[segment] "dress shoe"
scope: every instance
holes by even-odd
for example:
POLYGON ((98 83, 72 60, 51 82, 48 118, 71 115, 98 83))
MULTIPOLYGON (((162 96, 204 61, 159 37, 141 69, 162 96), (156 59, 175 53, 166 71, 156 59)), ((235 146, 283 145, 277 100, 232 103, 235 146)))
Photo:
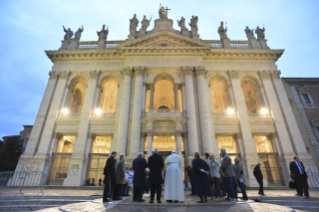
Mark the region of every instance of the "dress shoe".
POLYGON ((178 203, 179 201, 178 200, 174 200, 174 203, 178 203))
POLYGON ((308 195, 306 195, 305 198, 308 199, 311 197, 308 195))
POLYGON ((159 203, 162 203, 161 200, 156 201, 159 203))
POLYGON ((143 199, 139 199, 141 200, 137 200, 137 202, 144 202, 146 200, 143 199))
POLYGON ((243 198, 238 198, 244 200, 248 200, 248 197, 241 197, 243 198))
POLYGON ((174 202, 171 200, 166 200, 166 202, 170 203, 174 202))
POLYGON ((103 204, 105 202, 112 202, 110 200, 106 199, 107 200, 103 200, 103 204))
POLYGON ((299 194, 296 196, 303 196, 303 194, 299 194))
POLYGON ((149 203, 154 203, 154 200, 150 200, 149 203))
POLYGON ((118 201, 123 199, 121 198, 120 198, 111 199, 114 201, 118 201))
POLYGON ((199 200, 195 202, 199 203, 204 203, 204 201, 202 200, 199 200))

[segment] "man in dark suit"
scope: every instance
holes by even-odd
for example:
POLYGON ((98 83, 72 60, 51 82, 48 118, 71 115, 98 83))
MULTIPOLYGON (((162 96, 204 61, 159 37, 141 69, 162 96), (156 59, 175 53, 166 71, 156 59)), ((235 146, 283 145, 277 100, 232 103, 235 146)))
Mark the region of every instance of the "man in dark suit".
POLYGON ((104 182, 105 185, 103 195, 103 202, 110 202, 107 198, 112 196, 115 184, 115 158, 117 154, 116 152, 112 152, 111 156, 108 159, 106 163, 106 165, 104 169, 104 173, 103 174, 105 175, 104 182), (109 181, 111 181, 111 191, 109 188, 109 181))
POLYGON ((151 196, 150 203, 154 203, 155 189, 157 194, 157 199, 158 203, 161 203, 161 192, 162 174, 162 170, 164 166, 163 158, 157 153, 159 153, 158 149, 155 149, 153 155, 148 158, 148 165, 150 170, 149 175, 149 184, 151 184, 151 196))
POLYGON ((260 168, 261 164, 258 162, 254 168, 254 169, 253 173, 259 185, 259 193, 257 194, 264 195, 263 188, 263 176, 262 172, 260 168))
POLYGON ((146 200, 142 199, 142 198, 144 187, 145 189, 146 181, 145 169, 148 166, 146 161, 142 153, 139 153, 137 158, 133 160, 133 168, 134 172, 133 181, 134 186, 133 191, 133 201, 142 202, 146 200))
POLYGON ((299 157, 298 156, 294 156, 294 161, 290 162, 290 169, 291 175, 294 179, 297 186, 297 190, 298 196, 303 196, 303 193, 307 199, 308 197, 309 199, 308 184, 307 177, 308 179, 308 177, 304 167, 303 163, 299 161, 299 157))

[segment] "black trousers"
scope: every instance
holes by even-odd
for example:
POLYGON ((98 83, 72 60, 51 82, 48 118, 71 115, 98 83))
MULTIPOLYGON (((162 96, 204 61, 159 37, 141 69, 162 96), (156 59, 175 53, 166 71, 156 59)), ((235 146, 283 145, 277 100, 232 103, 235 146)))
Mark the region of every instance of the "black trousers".
POLYGON ((298 194, 304 195, 307 196, 309 195, 308 188, 309 188, 306 174, 302 174, 301 176, 300 174, 300 177, 296 179, 297 190, 298 194))
POLYGON ((157 199, 158 200, 162 199, 161 198, 161 184, 151 184, 151 200, 154 200, 155 193, 156 191, 157 199))
POLYGON ((115 186, 113 196, 113 200, 119 199, 122 194, 122 192, 123 184, 115 184, 115 186))
POLYGON ((246 198, 247 196, 246 189, 243 183, 240 182, 240 180, 237 180, 238 185, 240 188, 242 192, 243 198, 246 198))
POLYGON ((259 185, 259 193, 264 193, 263 188, 263 179, 256 179, 259 185))
POLYGON ((134 185, 133 192, 133 201, 137 201, 141 200, 143 195, 144 187, 135 187, 134 185))
POLYGON ((105 185, 103 195, 103 200, 104 202, 107 198, 112 196, 113 194, 114 189, 115 185, 115 178, 112 173, 107 173, 105 176, 104 183, 105 185), (110 189, 110 185, 111 183, 111 187, 110 189))

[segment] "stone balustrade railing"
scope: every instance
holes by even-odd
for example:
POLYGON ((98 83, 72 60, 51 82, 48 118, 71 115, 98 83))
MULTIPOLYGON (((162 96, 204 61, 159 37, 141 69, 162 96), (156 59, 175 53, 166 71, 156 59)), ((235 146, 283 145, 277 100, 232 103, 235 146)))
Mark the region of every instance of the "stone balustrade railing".
POLYGON ((230 41, 230 47, 234 49, 249 49, 251 48, 249 44, 249 41, 230 41))
POLYGON ((111 117, 115 116, 115 113, 107 113, 97 114, 93 113, 92 116, 92 118, 100 118, 111 117))
POLYGON ((99 45, 98 42, 79 42, 78 50, 79 49, 97 49, 99 45))

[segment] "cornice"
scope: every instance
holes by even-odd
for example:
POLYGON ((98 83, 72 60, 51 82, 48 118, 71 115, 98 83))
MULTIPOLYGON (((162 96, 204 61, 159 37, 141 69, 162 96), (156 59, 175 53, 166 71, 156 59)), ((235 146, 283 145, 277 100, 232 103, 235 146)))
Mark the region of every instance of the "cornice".
POLYGON ((288 78, 282 77, 281 79, 286 81, 286 82, 294 84, 293 83, 299 84, 297 83, 304 83, 302 84, 308 83, 315 84, 319 84, 319 78, 288 78))

